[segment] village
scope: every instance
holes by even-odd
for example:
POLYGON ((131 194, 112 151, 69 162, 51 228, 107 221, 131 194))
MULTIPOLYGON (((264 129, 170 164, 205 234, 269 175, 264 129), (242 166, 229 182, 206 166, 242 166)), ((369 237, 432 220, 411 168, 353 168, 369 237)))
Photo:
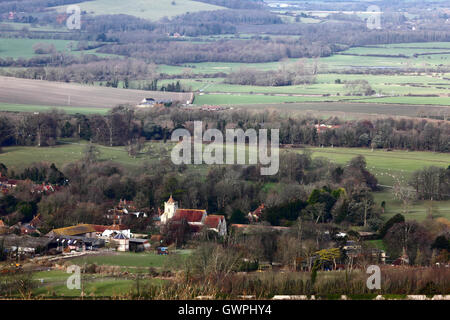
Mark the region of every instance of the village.
MULTIPOLYGON (((291 231, 290 227, 271 226, 261 220, 266 207, 263 203, 255 210, 248 213, 245 217, 247 223, 233 224, 227 225, 227 220, 224 215, 208 214, 207 210, 180 208, 171 195, 158 212, 152 215, 136 207, 132 201, 122 200, 104 214, 105 221, 111 222, 106 225, 98 225, 81 223, 52 230, 46 234, 42 234, 39 229, 43 222, 39 213, 28 223, 18 223, 9 227, 0 219, 0 240, 1 248, 5 251, 8 260, 23 263, 30 259, 47 257, 57 261, 60 257, 65 259, 90 254, 99 254, 111 252, 152 252, 158 255, 166 255, 171 254, 171 249, 179 247, 178 241, 180 237, 192 240, 195 247, 195 240, 222 241, 227 238, 238 235, 244 239, 248 236, 260 232, 285 233, 291 231), (156 231, 152 234, 136 233, 122 222, 128 215, 140 220, 150 218, 156 231)), ((367 254, 363 250, 361 245, 363 241, 373 239, 376 234, 371 232, 353 232, 353 237, 349 237, 351 233, 338 232, 332 235, 329 230, 324 230, 322 236, 328 238, 331 242, 341 246, 345 255, 355 261, 355 268, 359 257, 367 254)), ((12 180, 3 176, 0 180, 0 187, 3 194, 7 194, 19 185, 24 184, 31 187, 30 193, 38 192, 44 194, 49 194, 60 191, 62 187, 49 184, 36 185, 26 181, 12 180)), ((295 268, 299 270, 310 270, 316 260, 320 258, 320 254, 314 254, 307 260, 297 258, 295 262, 295 268)), ((387 260, 386 251, 372 248, 369 254, 377 263, 386 264, 387 260)), ((272 261, 259 261, 257 269, 260 271, 284 268, 282 264, 272 261)), ((342 263, 338 263, 334 260, 321 266, 323 270, 337 270, 347 268, 342 263)), ((408 257, 404 254, 400 257, 389 260, 392 265, 402 265, 408 263, 408 257)))
MULTIPOLYGON (((137 252, 147 251, 152 249, 167 254, 167 248, 160 245, 164 243, 162 235, 135 234, 126 226, 121 223, 124 216, 131 215, 137 218, 147 218, 149 214, 137 210, 132 201, 121 200, 116 206, 105 213, 105 219, 112 221, 112 225, 79 224, 62 228, 55 229, 44 235, 38 230, 42 223, 39 213, 28 223, 18 223, 12 226, 8 226, 0 219, 0 242, 3 243, 3 247, 10 256, 19 260, 41 254, 56 254, 69 255, 82 252, 107 250, 113 247, 115 251, 124 252, 128 251, 137 252)), ((164 211, 159 210, 158 215, 152 217, 157 227, 162 227, 171 222, 171 229, 175 228, 184 221, 189 225, 189 231, 194 237, 204 230, 211 231, 222 237, 227 236, 227 225, 224 215, 208 215, 206 210, 185 209, 179 208, 172 196, 164 204, 164 211)), ((15 188, 22 181, 12 180, 2 177, 0 184, 3 194, 7 194, 11 189, 15 188)), ((30 192, 52 193, 57 191, 58 187, 48 184, 32 185, 30 192)))

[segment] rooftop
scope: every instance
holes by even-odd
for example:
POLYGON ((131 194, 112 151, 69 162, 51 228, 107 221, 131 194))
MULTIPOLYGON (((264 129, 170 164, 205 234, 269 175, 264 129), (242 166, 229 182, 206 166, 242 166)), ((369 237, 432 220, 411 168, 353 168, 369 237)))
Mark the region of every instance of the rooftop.
POLYGON ((55 229, 50 232, 56 235, 74 236, 88 233, 97 232, 94 226, 93 225, 85 224, 79 224, 79 225, 63 228, 55 229))
POLYGON ((189 209, 177 209, 177 210, 173 218, 175 221, 184 219, 191 223, 196 222, 202 222, 203 218, 203 216, 207 214, 205 210, 189 209))
POLYGON ((48 245, 51 241, 52 239, 49 237, 38 237, 24 236, 20 236, 13 234, 8 235, 0 236, 0 242, 4 242, 4 246, 7 247, 12 247, 33 248, 44 247, 48 245))
POLYGON ((208 215, 205 220, 204 224, 208 227, 213 229, 217 229, 221 221, 222 221, 226 218, 222 215, 208 215))
POLYGON ((100 232, 102 233, 106 230, 114 230, 118 231, 123 230, 127 230, 128 228, 124 225, 120 224, 117 224, 109 226, 99 225, 93 225, 94 228, 96 232, 100 232))

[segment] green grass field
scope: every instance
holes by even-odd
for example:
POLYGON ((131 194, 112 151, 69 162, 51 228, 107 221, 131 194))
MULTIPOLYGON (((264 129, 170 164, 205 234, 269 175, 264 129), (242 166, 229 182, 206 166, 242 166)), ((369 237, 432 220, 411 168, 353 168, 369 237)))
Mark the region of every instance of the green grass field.
MULTIPOLYGON (((0 155, 0 163, 4 163, 7 167, 13 170, 21 170, 37 162, 55 163, 57 166, 61 167, 68 163, 82 159, 86 144, 85 140, 81 142, 61 143, 53 147, 42 147, 44 148, 20 146, 5 147, 0 155)), ((120 164, 128 168, 137 168, 145 162, 159 161, 161 158, 161 153, 165 153, 171 148, 171 144, 155 143, 148 143, 145 149, 136 158, 130 157, 124 147, 114 147, 98 146, 100 152, 99 161, 112 161, 120 164), (153 155, 144 154, 151 149, 153 155)))
POLYGON ((52 32, 69 32, 71 31, 64 26, 66 25, 60 25, 62 26, 58 27, 47 25, 42 25, 26 23, 6 22, 1 22, 0 25, 0 30, 5 31, 29 31, 34 32, 34 31, 51 33, 52 32))
POLYGON ((77 41, 53 39, 45 39, 11 38, 0 38, 0 58, 11 58, 16 59, 20 58, 27 59, 33 58, 39 56, 44 56, 47 54, 36 54, 33 49, 33 45, 40 43, 43 43, 48 45, 53 44, 56 51, 67 53, 74 55, 87 54, 94 54, 100 57, 111 57, 116 55, 97 53, 95 49, 80 51, 76 50, 78 42, 77 41))
POLYGON ((444 201, 414 201, 410 207, 407 214, 404 215, 401 201, 397 200, 389 189, 385 189, 384 191, 374 193, 374 196, 376 203, 381 204, 382 200, 386 202, 386 209, 383 215, 384 219, 388 219, 395 215, 399 213, 403 214, 407 220, 411 220, 422 221, 426 219, 429 211, 431 210, 433 218, 438 218, 443 217, 450 221, 450 200, 444 201))
POLYGON ((346 96, 342 97, 336 96, 305 96, 306 93, 288 94, 276 95, 278 94, 252 94, 231 93, 227 94, 204 94, 196 95, 194 103, 196 105, 214 104, 225 105, 264 104, 306 102, 359 102, 370 103, 393 104, 416 105, 450 106, 450 97, 427 97, 405 96, 379 97, 356 97, 346 96))
POLYGON ((270 104, 279 103, 308 102, 341 101, 341 98, 337 97, 298 96, 261 94, 255 95, 257 94, 204 94, 202 95, 196 95, 194 102, 195 105, 215 104, 224 105, 263 104, 270 104))
MULTIPOLYGON (((136 292, 137 288, 137 281, 133 279, 122 278, 109 276, 97 275, 90 275, 83 274, 81 280, 85 298, 95 298, 112 297, 136 292)), ((81 297, 81 290, 75 289, 72 290, 67 288, 67 281, 70 275, 64 271, 54 270, 49 271, 44 271, 33 274, 36 286, 33 291, 34 297, 51 298, 76 298, 81 297)), ((142 287, 149 284, 156 285, 161 285, 166 280, 158 279, 141 279, 138 285, 142 287)))
MULTIPOLYGON (((175 272, 183 267, 186 260, 193 251, 187 249, 171 251, 171 254, 167 256, 161 256, 151 252, 139 253, 125 252, 121 253, 117 252, 112 252, 107 254, 95 255, 91 255, 72 259, 69 261, 75 265, 83 266, 93 264, 100 266, 108 266, 119 267, 121 272, 127 271, 130 276, 123 276, 100 274, 82 274, 82 287, 85 298, 95 298, 110 297, 135 293, 137 290, 137 276, 142 277, 149 273, 149 268, 154 268, 160 271, 170 271, 175 272)), ((56 297, 81 297, 81 290, 71 290, 67 288, 67 281, 70 275, 64 271, 60 270, 39 271, 32 275, 36 285, 33 291, 35 297, 49 298, 56 297)), ((141 288, 147 285, 160 285, 169 280, 158 278, 146 279, 139 280, 139 285, 141 288)))
POLYGON ((173 82, 179 81, 183 87, 196 91, 207 93, 267 93, 315 95, 323 95, 327 94, 332 95, 341 94, 343 99, 352 97, 343 97, 347 92, 345 86, 345 82, 359 80, 368 80, 373 89, 379 94, 384 95, 441 95, 449 97, 446 90, 450 90, 450 85, 449 74, 442 73, 438 74, 420 74, 398 75, 373 75, 369 76, 360 74, 341 74, 331 73, 329 74, 319 74, 315 84, 286 86, 255 86, 227 84, 223 78, 172 79, 159 81, 158 86, 166 85, 173 82), (339 81, 342 83, 335 83, 339 81))
POLYGON ((73 48, 76 48, 77 42, 75 41, 64 40, 44 39, 34 39, 12 38, 0 38, 0 57, 5 58, 10 57, 15 59, 20 58, 26 58, 24 59, 32 58, 39 55, 34 54, 33 45, 38 43, 53 44, 57 51, 62 51, 67 53, 73 51, 70 49, 70 45, 72 42, 73 48))
MULTIPOLYGON (((380 184, 390 186, 392 186, 395 182, 394 176, 407 182, 413 172, 428 166, 448 167, 450 164, 450 155, 441 153, 423 152, 392 151, 388 152, 384 150, 374 150, 373 153, 370 149, 328 148, 311 148, 314 157, 323 157, 331 160, 337 163, 344 164, 357 155, 362 155, 366 158, 368 170, 375 174, 380 184)), ((443 217, 450 220, 450 200, 448 201, 416 201, 412 204, 405 219, 412 220, 423 221, 426 217, 431 205, 434 218, 443 217)), ((383 192, 374 192, 375 201, 380 205, 382 201, 386 201, 386 210, 383 216, 386 220, 403 211, 401 202, 395 198, 390 188, 384 188, 383 192)))
POLYGON ((48 112, 52 110, 64 111, 68 114, 74 114, 78 113, 83 114, 105 114, 111 109, 103 108, 93 108, 73 107, 69 107, 65 106, 57 107, 48 106, 32 105, 12 104, 0 102, 0 111, 19 112, 48 112))
MULTIPOLYGON (((429 43, 410 43, 376 46, 356 47, 329 57, 324 57, 319 59, 319 63, 321 71, 327 71, 332 72, 332 70, 367 68, 406 68, 410 67, 423 68, 435 67, 440 65, 447 66, 450 64, 450 49, 447 42, 433 42, 429 43), (403 54, 406 57, 400 57, 357 56, 360 55, 384 55, 394 56, 403 54), (428 53, 433 53, 429 55, 420 55, 414 58, 414 54, 425 54, 428 53)), ((243 67, 257 69, 262 71, 277 70, 280 66, 284 65, 288 66, 300 59, 283 59, 282 61, 261 63, 237 63, 215 62, 190 63, 178 66, 159 65, 160 72, 171 74, 180 74, 188 70, 194 73, 201 74, 211 74, 221 72, 227 73, 238 70, 243 67)), ((218 40, 215 38, 205 38, 213 41, 218 40)))
MULTIPOLYGON (((222 7, 200 2, 189 0, 178 0, 174 1, 170 0, 135 0, 131 1, 111 0, 95 0, 78 3, 82 11, 85 11, 90 14, 99 15, 104 15, 123 14, 132 15, 141 18, 152 20, 158 20, 164 17, 172 17, 189 12, 216 10, 226 9, 222 7)), ((60 12, 65 12, 66 6, 55 7, 60 12)))
POLYGON ((178 250, 174 253, 172 251, 170 255, 165 256, 156 254, 152 252, 140 253, 135 253, 129 252, 108 254, 108 255, 87 256, 70 260, 75 264, 81 265, 90 264, 125 267, 144 268, 148 268, 152 267, 161 269, 163 268, 173 270, 175 270, 183 266, 185 259, 191 254, 191 250, 178 250))
MULTIPOLYGON (((424 73, 419 73, 375 75, 359 74, 356 70, 363 68, 402 68, 420 68, 427 70, 441 66, 448 66, 450 62, 450 48, 448 43, 431 42, 433 43, 413 43, 378 46, 356 47, 329 57, 319 59, 320 73, 315 84, 278 87, 256 86, 246 86, 226 84, 223 78, 191 79, 178 79, 185 88, 190 88, 194 91, 199 91, 203 95, 197 95, 196 104, 253 104, 320 101, 358 101, 373 103, 450 106, 450 85, 449 74, 428 72, 424 73), (377 95, 369 97, 347 97, 348 90, 345 86, 345 81, 367 80, 377 95), (258 93, 265 94, 307 95, 319 95, 314 97, 271 97, 254 95, 258 93), (404 57, 381 57, 376 55, 404 55, 404 57), (348 70, 346 74, 338 74, 334 72, 348 70), (335 82, 340 79, 340 83, 335 82)), ((279 62, 257 63, 228 63, 214 62, 194 63, 177 66, 159 65, 159 72, 174 75, 189 72, 193 74, 208 74, 223 73, 227 74, 238 70, 243 67, 261 71, 276 70, 283 66, 288 67, 293 66, 299 59, 286 59, 279 62)), ((205 41, 216 41, 216 38, 204 38, 205 41)))
POLYGON ((313 157, 323 157, 331 160, 337 163, 344 164, 356 156, 363 155, 366 159, 368 169, 376 175, 380 184, 388 185, 392 186, 394 182, 393 175, 403 179, 408 179, 414 171, 421 169, 427 166, 449 167, 450 163, 450 154, 427 152, 394 150, 389 152, 383 149, 376 149, 372 152, 371 149, 351 148, 309 148, 313 153, 313 157))

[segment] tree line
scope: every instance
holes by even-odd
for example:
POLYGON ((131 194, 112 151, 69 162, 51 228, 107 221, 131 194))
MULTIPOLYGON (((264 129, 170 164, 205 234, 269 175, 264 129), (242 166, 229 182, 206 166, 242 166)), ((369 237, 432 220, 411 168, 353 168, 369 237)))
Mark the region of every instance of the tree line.
MULTIPOLYGON (((111 146, 123 146, 135 143, 141 138, 156 140, 169 139, 172 131, 177 128, 192 130, 194 121, 201 121, 209 128, 215 128, 225 132, 225 128, 236 127, 246 129, 272 128, 280 130, 280 143, 284 145, 352 147, 396 149, 419 151, 450 152, 450 126, 448 122, 422 119, 397 119, 387 118, 372 120, 355 120, 345 121, 335 117, 325 120, 300 116, 285 115, 275 112, 269 113, 263 112, 240 110, 213 113, 205 111, 188 111, 178 107, 158 108, 147 110, 137 110, 129 106, 119 106, 114 108, 106 115, 69 115, 58 111, 47 113, 14 115, 5 113, 0 117, 0 145, 54 145, 59 138, 73 137, 111 146), (318 130, 317 125, 325 125, 318 130)), ((174 91, 178 85, 172 84, 174 91)))

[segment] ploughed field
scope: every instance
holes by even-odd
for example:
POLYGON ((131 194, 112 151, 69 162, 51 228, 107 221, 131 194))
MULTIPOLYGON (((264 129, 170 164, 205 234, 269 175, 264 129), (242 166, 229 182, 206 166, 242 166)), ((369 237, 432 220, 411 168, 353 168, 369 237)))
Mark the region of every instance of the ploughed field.
MULTIPOLYGON (((164 100, 168 99, 185 102, 190 100, 190 93, 171 93, 103 87, 85 86, 76 84, 14 78, 8 77, 0 77, 0 109, 2 105, 29 105, 63 107, 98 108, 112 108, 121 104, 129 104, 136 105, 145 98, 151 98, 164 100)), ((12 109, 7 111, 23 111, 12 109)))

